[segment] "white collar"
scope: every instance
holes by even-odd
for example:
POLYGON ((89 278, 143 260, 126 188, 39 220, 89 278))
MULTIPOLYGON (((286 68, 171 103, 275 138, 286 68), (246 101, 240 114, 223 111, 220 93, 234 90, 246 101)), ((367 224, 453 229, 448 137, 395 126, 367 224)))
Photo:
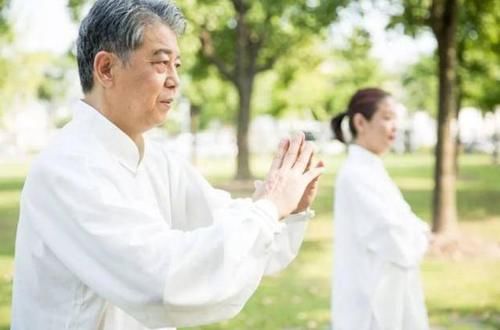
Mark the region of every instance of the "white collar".
POLYGON ((138 148, 131 138, 97 110, 88 104, 81 100, 74 105, 74 119, 78 121, 83 120, 88 121, 93 132, 97 137, 99 142, 103 144, 108 151, 123 165, 128 169, 134 173, 136 173, 141 161, 140 153, 138 148))
POLYGON ((365 165, 369 165, 382 166, 383 168, 383 162, 381 158, 381 157, 361 146, 357 144, 351 144, 348 146, 348 150, 349 156, 364 164, 365 165))

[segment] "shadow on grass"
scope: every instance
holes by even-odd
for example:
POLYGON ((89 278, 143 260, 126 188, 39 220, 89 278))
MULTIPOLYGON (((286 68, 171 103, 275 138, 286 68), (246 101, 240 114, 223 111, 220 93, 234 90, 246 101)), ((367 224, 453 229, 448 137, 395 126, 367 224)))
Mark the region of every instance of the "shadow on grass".
POLYGON ((0 178, 0 255, 11 256, 13 255, 14 249, 15 235, 19 212, 19 197, 18 195, 22 188, 24 183, 24 177, 12 176, 14 177, 0 178))
POLYGON ((441 324, 445 326, 458 325, 468 326, 472 329, 481 329, 485 328, 490 329, 500 329, 500 311, 491 307, 482 308, 475 306, 476 307, 455 309, 443 308, 428 308, 432 311, 431 317, 436 320, 441 324))
MULTIPOLYGON (((0 308, 9 310, 11 304, 12 286, 12 282, 9 280, 0 279, 0 308)), ((4 324, 8 322, 8 320, 4 319, 3 319, 0 315, 0 330, 4 330, 4 329, 8 330, 11 326, 4 324)))
POLYGON ((469 219, 477 219, 500 215, 500 191, 496 190, 483 190, 479 191, 458 191, 457 198, 458 212, 462 218, 469 219))
MULTIPOLYGON (((470 191, 457 191, 457 204, 459 219, 465 221, 481 219, 486 219, 489 217, 500 215, 500 191, 496 190, 475 190, 470 191)), ((405 198, 416 214, 425 219, 430 220, 432 205, 432 191, 424 190, 403 190, 402 192, 405 198)))
POLYGON ((18 209, 7 209, 9 210, 0 209, 0 256, 13 256, 14 252, 15 238, 17 225, 18 213, 18 209))
POLYGON ((11 301, 12 287, 12 283, 10 280, 6 281, 2 280, 0 283, 0 306, 6 306, 10 305, 11 301))
MULTIPOLYGON (((472 220, 477 221, 500 215, 500 190, 488 189, 480 190, 461 190, 457 191, 457 205, 459 221, 468 221, 472 220)), ((420 217, 425 220, 430 221, 432 213, 432 202, 433 194, 432 190, 411 190, 403 189, 402 193, 405 199, 410 205, 413 211, 420 217)), ((332 212, 332 204, 335 197, 329 189, 322 188, 314 204, 314 208, 317 214, 332 212)))
POLYGON ((21 190, 24 184, 25 178, 23 177, 14 177, 10 178, 4 178, 0 179, 0 191, 2 191, 21 190))
POLYGON ((302 244, 300 252, 302 254, 312 253, 314 254, 318 252, 324 251, 328 244, 328 239, 324 238, 326 239, 310 241, 311 240, 305 240, 302 244))

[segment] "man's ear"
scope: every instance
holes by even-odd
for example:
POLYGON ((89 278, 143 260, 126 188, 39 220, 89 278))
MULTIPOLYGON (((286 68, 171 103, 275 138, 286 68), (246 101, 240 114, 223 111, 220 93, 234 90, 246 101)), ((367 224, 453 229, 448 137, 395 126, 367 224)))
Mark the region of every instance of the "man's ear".
POLYGON ((359 133, 363 132, 366 124, 366 120, 362 114, 360 113, 356 113, 355 115, 354 113, 353 120, 354 128, 355 128, 357 133, 359 133))
POLYGON ((117 63, 118 58, 112 53, 105 51, 99 51, 96 55, 94 59, 93 68, 95 78, 97 83, 101 84, 104 88, 108 88, 112 86, 114 81, 114 72, 113 68, 117 63))

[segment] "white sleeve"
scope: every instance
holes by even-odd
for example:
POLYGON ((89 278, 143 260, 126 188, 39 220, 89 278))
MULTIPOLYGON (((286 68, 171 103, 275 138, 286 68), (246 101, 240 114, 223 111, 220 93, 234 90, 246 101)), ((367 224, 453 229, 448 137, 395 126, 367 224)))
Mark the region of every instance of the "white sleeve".
POLYGON ((426 250, 426 237, 425 226, 418 220, 409 207, 402 207, 400 200, 387 200, 386 196, 375 186, 373 181, 356 178, 344 186, 348 191, 350 212, 353 216, 353 223, 358 238, 363 245, 379 257, 400 267, 408 268, 418 266, 426 250))
POLYGON ((67 157, 51 163, 35 166, 26 183, 22 201, 23 214, 32 220, 35 229, 44 242, 71 272, 96 293, 122 309, 148 327, 189 326, 210 323, 229 318, 238 313, 258 286, 265 269, 274 237, 280 228, 275 210, 264 202, 250 203, 243 208, 219 210, 218 221, 213 225, 188 232, 171 229, 162 219, 156 218, 137 207, 104 202, 84 159, 67 157))
POLYGON ((276 273, 286 268, 297 255, 303 242, 309 220, 314 216, 314 211, 308 209, 303 212, 291 215, 282 220, 283 226, 282 230, 276 235, 275 241, 272 246, 272 254, 271 254, 265 271, 266 275, 276 273))
MULTIPOLYGON (((271 246, 271 251, 265 272, 266 276, 280 271, 287 267, 294 259, 298 253, 304 238, 308 222, 314 215, 314 211, 309 209, 303 212, 291 215, 281 220, 273 242, 271 246)), ((196 176, 199 185, 205 191, 205 195, 209 201, 210 207, 214 209, 230 209, 237 210, 240 208, 253 203, 250 198, 239 198, 233 199, 229 193, 225 191, 213 188, 202 176, 191 168, 192 176, 196 176)), ((268 201, 261 201, 261 203, 268 203, 270 208, 274 208, 277 216, 277 211, 272 203, 268 201)), ((220 217, 214 216, 215 222, 220 217)))

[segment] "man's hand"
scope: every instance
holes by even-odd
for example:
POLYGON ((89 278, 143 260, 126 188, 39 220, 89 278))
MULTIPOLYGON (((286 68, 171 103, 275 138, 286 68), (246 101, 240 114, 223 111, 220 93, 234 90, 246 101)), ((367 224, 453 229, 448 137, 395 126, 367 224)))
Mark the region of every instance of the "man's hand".
MULTIPOLYGON (((316 177, 306 188, 302 197, 298 204, 296 209, 291 213, 299 213, 304 211, 311 206, 317 194, 319 177, 316 177)), ((309 161, 306 168, 306 171, 310 169, 313 161, 314 152, 312 152, 309 161)), ((322 161, 318 161, 313 167, 324 167, 324 163, 322 161)), ((301 153, 303 152, 304 144, 302 144, 300 152, 301 153)))
MULTIPOLYGON (((302 197, 297 206, 297 208, 291 213, 299 213, 304 211, 308 209, 312 204, 316 197, 318 189, 318 186, 319 176, 318 176, 309 183, 306 188, 302 197)), ((325 164, 321 161, 320 161, 314 166, 318 168, 323 168, 325 164)))
POLYGON ((299 133, 290 140, 286 139, 281 141, 278 152, 273 161, 270 170, 264 183, 258 187, 254 195, 254 199, 267 199, 274 203, 278 210, 280 218, 286 217, 294 211, 298 212, 309 207, 317 192, 317 180, 323 170, 323 163, 319 162, 315 167, 309 168, 313 153, 313 147, 311 143, 304 141, 304 133, 299 133))

